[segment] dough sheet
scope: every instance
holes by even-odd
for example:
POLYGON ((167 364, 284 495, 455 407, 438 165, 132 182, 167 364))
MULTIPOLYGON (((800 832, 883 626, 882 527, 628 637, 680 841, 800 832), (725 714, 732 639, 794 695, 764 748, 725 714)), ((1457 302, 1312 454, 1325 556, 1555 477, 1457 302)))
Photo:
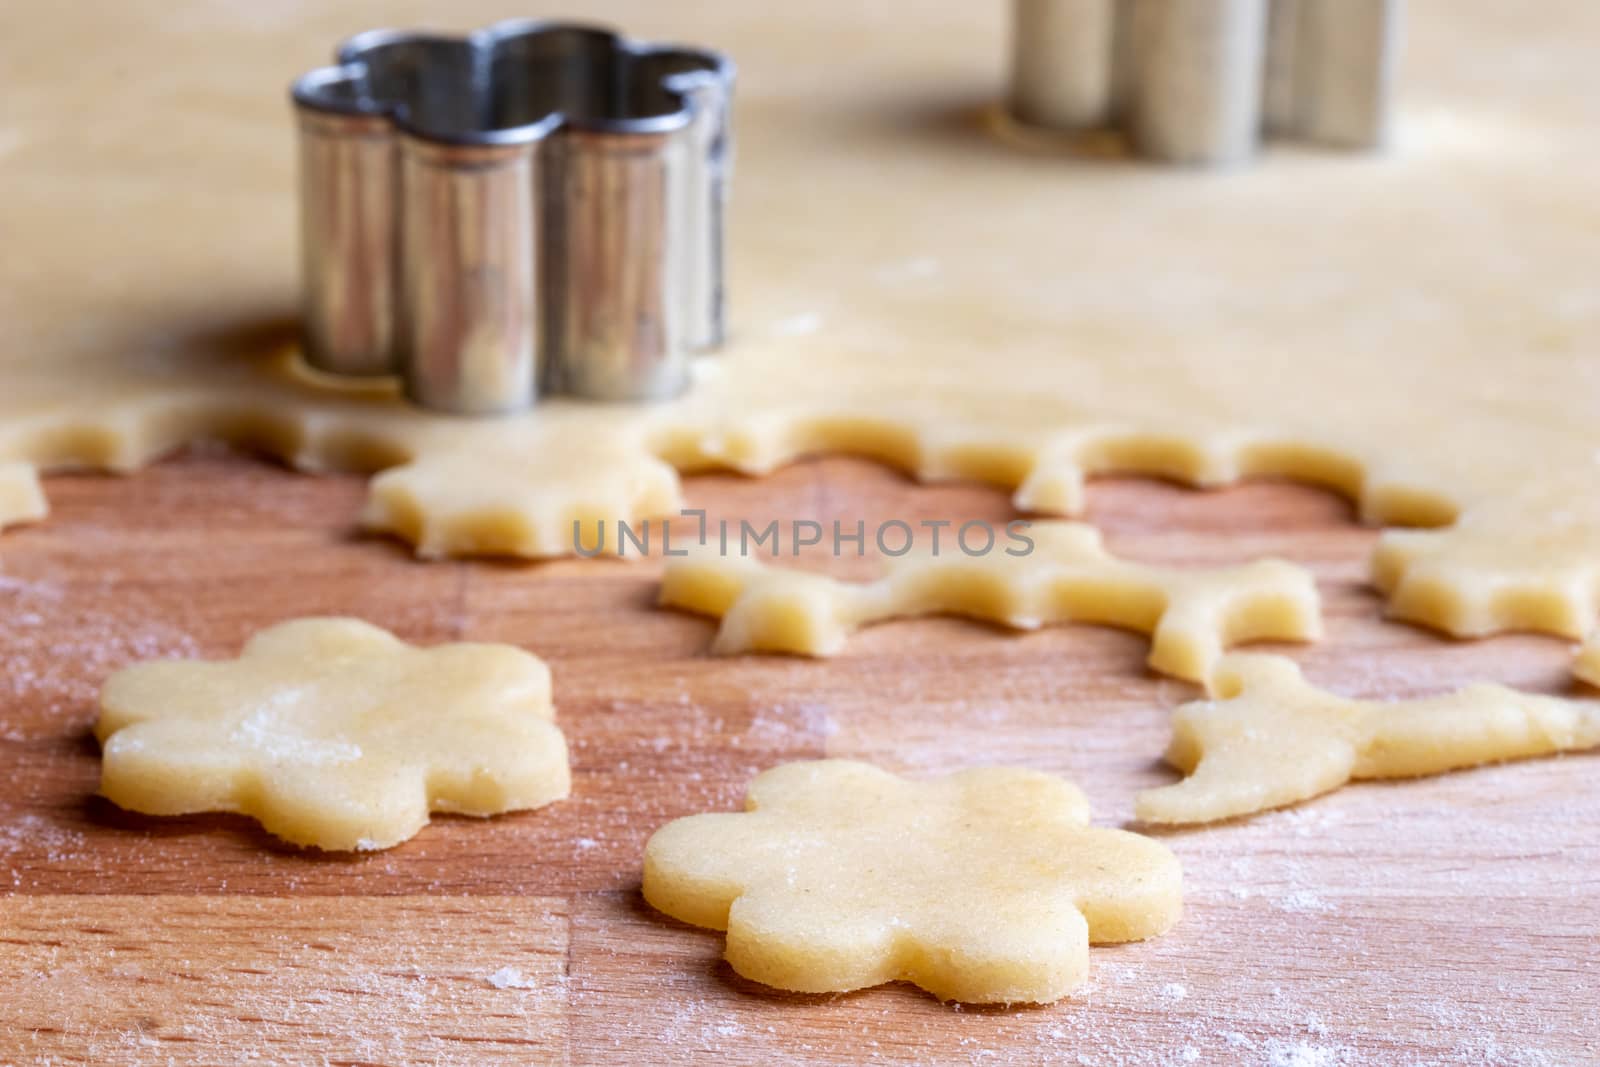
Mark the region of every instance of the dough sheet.
POLYGON ((400 404, 390 384, 327 383, 295 371, 296 234, 289 79, 327 59, 336 40, 375 25, 472 27, 512 13, 499 3, 355 2, 321 6, 134 0, 0 10, 0 235, 0 522, 40 518, 38 472, 80 466, 126 472, 196 437, 220 437, 306 467, 379 471, 364 521, 413 542, 423 554, 565 554, 574 518, 630 518, 680 505, 679 472, 718 468, 760 473, 812 452, 869 455, 925 479, 973 478, 1014 489, 1017 507, 1057 515, 1080 510, 1086 476, 1133 471, 1210 487, 1249 477, 1291 477, 1348 495, 1367 522, 1427 528, 1385 533, 1374 570, 1396 614, 1463 635, 1521 627, 1574 635, 1590 628, 1600 581, 1600 309, 1593 272, 1600 227, 1600 71, 1588 43, 1600 37, 1600 7, 1586 0, 1549 0, 1534 17, 1493 0, 1417 0, 1411 6, 1396 147, 1378 158, 1280 147, 1239 173, 1194 175, 996 137, 991 112, 1004 87, 1006 5, 933 0, 869 7, 837 0, 779 7, 716 0, 687 7, 607 0, 584 11, 643 37, 685 39, 728 50, 740 65, 730 242, 731 342, 696 367, 694 387, 679 401, 651 408, 548 402, 521 418, 474 420, 430 416, 400 404))

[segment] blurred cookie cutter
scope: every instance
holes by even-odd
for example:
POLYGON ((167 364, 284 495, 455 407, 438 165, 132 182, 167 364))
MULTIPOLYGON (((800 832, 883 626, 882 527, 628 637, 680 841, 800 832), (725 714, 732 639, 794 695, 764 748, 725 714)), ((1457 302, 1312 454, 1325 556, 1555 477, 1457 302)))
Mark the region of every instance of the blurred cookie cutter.
POLYGON ((1239 164, 1253 157, 1264 135, 1353 149, 1376 149, 1388 138, 1401 37, 1403 0, 1014 0, 1009 112, 1020 122, 1038 128, 1069 131, 1115 126, 1125 130, 1136 154, 1159 162, 1213 167, 1239 164))
POLYGON ((691 354, 718 346, 724 337, 723 228, 731 154, 729 125, 734 66, 716 51, 637 43, 601 26, 521 20, 500 23, 463 37, 382 30, 359 34, 337 49, 337 65, 310 71, 291 86, 299 127, 302 270, 306 361, 317 370, 337 375, 399 375, 407 397, 424 408, 472 416, 523 410, 543 392, 604 400, 661 400, 686 388, 691 354))

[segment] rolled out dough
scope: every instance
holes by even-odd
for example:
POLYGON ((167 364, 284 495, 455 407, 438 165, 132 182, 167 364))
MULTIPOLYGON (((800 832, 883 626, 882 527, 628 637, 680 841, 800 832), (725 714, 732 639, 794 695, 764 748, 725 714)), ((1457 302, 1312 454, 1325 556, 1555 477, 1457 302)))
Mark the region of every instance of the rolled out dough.
MULTIPOLYGON (((727 49, 740 65, 731 248, 732 340, 680 402, 649 408, 549 402, 525 417, 479 421, 426 416, 397 402, 391 386, 319 385, 291 371, 296 279, 292 125, 284 87, 347 34, 379 24, 476 26, 506 13, 492 0, 437 6, 415 0, 286 5, 136 0, 120 4, 7 5, 0 13, 0 235, 0 522, 39 516, 36 471, 78 465, 127 471, 196 436, 224 436, 306 467, 378 469, 365 519, 431 553, 568 553, 572 520, 629 517, 678 505, 677 471, 720 467, 760 473, 810 451, 859 452, 928 478, 969 477, 1015 488, 1018 506, 1054 514, 1078 510, 1086 474, 1131 470, 1210 487, 1248 476, 1287 476, 1346 493, 1369 522, 1457 527, 1385 534, 1375 570, 1395 613, 1465 635, 1516 626, 1579 635, 1593 623, 1600 580, 1600 308, 1593 275, 1600 230, 1599 6, 1588 0, 1546 0, 1535 17, 1496 0, 1416 0, 1411 10, 1395 149, 1377 158, 1283 148, 1236 174, 1195 174, 1062 153, 994 136, 981 116, 1003 93, 1006 5, 937 0, 870 6, 842 0, 775 6, 716 0, 688 6, 601 0, 584 12, 651 39, 681 39, 727 49)), ((518 14, 559 13, 538 1, 518 14)))
POLYGON ((217 811, 244 813, 291 843, 331 850, 367 850, 391 847, 415 835, 433 811, 484 816, 542 806, 569 794, 570 780, 565 739, 554 723, 549 670, 538 658, 509 645, 459 643, 418 650, 371 624, 350 618, 309 618, 280 624, 254 635, 236 660, 147 662, 124 669, 105 682, 95 732, 103 746, 102 793, 121 807, 155 816, 217 811))
POLYGON ((1600 746, 1600 705, 1519 692, 1499 685, 1476 684, 1443 696, 1388 702, 1345 699, 1310 685, 1292 660, 1271 654, 1232 654, 1219 662, 1213 680, 1220 699, 1184 704, 1173 713, 1173 735, 1165 758, 1189 777, 1174 785, 1145 791, 1136 798, 1136 817, 1147 823, 1203 823, 1244 815, 1301 801, 1334 790, 1351 780, 1424 776, 1480 764, 1600 746))
POLYGON ((1577 678, 1593 687, 1600 687, 1600 638, 1595 638, 1586 643, 1579 651, 1573 667, 1573 673, 1577 678))
POLYGON ((898 980, 909 981, 946 1000, 981 1003, 1054 1001, 1084 983, 1090 943, 1122 942, 1156 936, 1176 923, 1181 909, 1181 871, 1176 857, 1158 841, 1123 831, 1089 827, 1088 802, 1073 785, 1047 774, 1012 768, 977 768, 926 782, 910 782, 867 764, 843 759, 787 763, 753 779, 744 813, 701 814, 676 820, 657 831, 645 847, 643 894, 654 907, 682 921, 727 931, 726 957, 740 975, 779 988, 807 992, 841 992, 898 980))
POLYGON ((853 583, 764 563, 758 559, 709 551, 666 562, 659 602, 722 618, 713 649, 724 654, 766 650, 824 657, 838 652, 856 628, 886 619, 938 613, 970 616, 1025 630, 1056 622, 1080 621, 1119 626, 1152 635, 1151 668, 1208 686, 1212 667, 1227 646, 1251 640, 1312 640, 1321 634, 1318 595, 1310 573, 1283 561, 1266 560, 1235 567, 1184 570, 1117 560, 1104 549, 1097 531, 1082 523, 1038 522, 1025 528, 1031 551, 1021 556, 1000 548, 972 557, 951 544, 937 557, 926 550, 890 562, 886 576, 874 583, 853 583))

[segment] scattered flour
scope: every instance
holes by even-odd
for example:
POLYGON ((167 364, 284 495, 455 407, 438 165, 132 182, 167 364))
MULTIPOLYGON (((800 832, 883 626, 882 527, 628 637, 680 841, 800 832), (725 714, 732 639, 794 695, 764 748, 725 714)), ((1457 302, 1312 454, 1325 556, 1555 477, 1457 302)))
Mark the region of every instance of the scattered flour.
POLYGON ((1298 889, 1272 900, 1272 906, 1279 910, 1291 913, 1329 913, 1337 910, 1335 906, 1310 890, 1298 889))
POLYGON ((36 814, 26 813, 0 824, 0 855, 24 851, 35 852, 42 851, 50 862, 58 862, 72 857, 85 841, 79 832, 59 826, 36 814))
POLYGON ((32 813, 25 813, 5 821, 0 821, 0 888, 21 889, 35 883, 40 872, 59 865, 73 863, 84 858, 86 840, 81 832, 55 823, 48 819, 32 813))
POLYGON ((537 988, 537 983, 514 967, 505 966, 487 976, 486 981, 496 989, 504 990, 508 989, 531 990, 537 988))
POLYGON ((1313 1045, 1305 1042, 1293 1042, 1275 1038, 1268 1041, 1265 1048, 1267 1067, 1335 1067, 1349 1062, 1350 1050, 1341 1047, 1313 1045))
POLYGON ((48 583, 32 581, 13 576, 0 574, 0 593, 9 593, 34 597, 50 601, 60 601, 64 595, 59 588, 48 583))
MULTIPOLYGON (((7 620, 5 644, 6 670, 0 673, 0 707, 28 705, 48 713, 81 717, 94 703, 101 681, 115 670, 139 660, 198 656, 200 648, 190 635, 168 622, 152 619, 133 625, 126 618, 78 606, 66 587, 58 583, 0 574, 0 616, 7 620)), ((7 740, 29 740, 29 730, 5 727, 7 740)), ((115 584, 117 575, 101 574, 97 579, 108 588, 115 584)), ((47 727, 52 735, 59 732, 59 723, 47 727)))

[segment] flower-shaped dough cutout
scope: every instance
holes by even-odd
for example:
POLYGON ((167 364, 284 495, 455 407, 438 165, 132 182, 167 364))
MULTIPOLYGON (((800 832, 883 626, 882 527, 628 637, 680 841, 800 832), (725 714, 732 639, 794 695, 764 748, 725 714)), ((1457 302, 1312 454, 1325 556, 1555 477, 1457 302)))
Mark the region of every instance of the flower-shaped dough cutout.
POLYGON ((1293 661, 1272 655, 1235 654, 1221 660, 1214 680, 1221 699, 1188 703, 1176 709, 1166 760, 1189 776, 1177 784, 1142 792, 1136 800, 1137 818, 1148 823, 1203 823, 1245 815, 1290 804, 1334 790, 1352 779, 1400 778, 1429 775, 1485 763, 1600 746, 1600 706, 1520 692, 1499 685, 1476 684, 1443 696, 1387 702, 1346 699, 1309 684, 1293 661))
POLYGON ((945 1000, 979 1003, 1045 1003, 1062 997, 1086 980, 1089 944, 1145 939, 1170 929, 1181 912, 1181 871, 1176 857, 1159 842, 1129 832, 1089 827, 1088 803, 1076 786, 1044 773, 1012 768, 979 768, 916 783, 858 761, 822 760, 784 764, 753 779, 744 812, 701 814, 675 820, 654 833, 644 853, 643 895, 652 906, 681 921, 727 931, 726 958, 741 976, 769 985, 799 992, 840 992, 904 979, 945 1000))
POLYGON ((673 467, 643 452, 609 443, 595 434, 574 435, 571 440, 543 442, 525 452, 440 451, 385 470, 374 478, 361 521, 366 529, 393 534, 412 544, 420 558, 467 554, 530 557, 559 557, 576 551, 617 553, 617 539, 606 540, 604 532, 617 516, 662 516, 681 507, 679 481, 673 467))
POLYGON ((748 557, 696 553, 667 563, 658 602, 723 619, 712 648, 723 655, 765 650, 826 657, 839 651, 856 628, 893 618, 943 613, 972 617, 1023 630, 1066 621, 1101 623, 1151 634, 1150 666, 1159 672, 1206 684, 1212 667, 1228 645, 1254 640, 1312 640, 1321 632, 1318 594, 1311 574, 1282 560, 1262 560, 1239 566, 1182 570, 1122 560, 1110 555, 1093 526, 1074 522, 1034 522, 1025 530, 1034 547, 1024 555, 1009 554, 1002 541, 986 554, 970 556, 950 546, 939 556, 927 552, 891 560, 884 578, 864 585, 767 565, 748 557))
POLYGON ((405 841, 427 823, 430 810, 483 816, 541 806, 568 795, 570 779, 565 739, 553 721, 550 674, 542 660, 509 645, 467 643, 417 649, 376 626, 350 618, 309 618, 284 623, 255 634, 235 661, 165 661, 136 664, 113 675, 102 688, 96 734, 103 746, 102 793, 123 808, 156 816, 227 810, 252 816, 272 833, 295 844, 331 850, 382 849, 405 841))

